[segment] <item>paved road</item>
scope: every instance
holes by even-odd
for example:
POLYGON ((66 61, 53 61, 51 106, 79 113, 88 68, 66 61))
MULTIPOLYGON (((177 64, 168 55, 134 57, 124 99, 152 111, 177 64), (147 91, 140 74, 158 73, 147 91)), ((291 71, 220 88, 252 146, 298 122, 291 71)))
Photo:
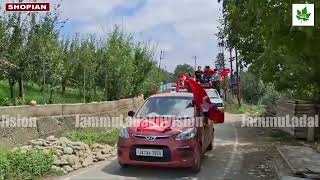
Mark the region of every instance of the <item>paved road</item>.
POLYGON ((89 168, 76 171, 67 176, 60 178, 65 180, 96 179, 218 179, 242 180, 259 179, 277 179, 272 165, 273 159, 278 157, 274 145, 279 142, 269 136, 270 129, 252 128, 241 128, 240 123, 241 117, 237 115, 226 114, 226 123, 216 126, 216 135, 214 145, 214 150, 207 152, 203 158, 203 162, 201 172, 197 174, 193 174, 188 171, 188 169, 175 169, 131 167, 124 169, 120 168, 116 160, 99 163, 89 168))

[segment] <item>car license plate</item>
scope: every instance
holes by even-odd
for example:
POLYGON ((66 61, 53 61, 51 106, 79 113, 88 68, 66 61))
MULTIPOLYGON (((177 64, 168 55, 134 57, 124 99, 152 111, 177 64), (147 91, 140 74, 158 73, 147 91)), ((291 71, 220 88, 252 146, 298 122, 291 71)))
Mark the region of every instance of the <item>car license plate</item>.
POLYGON ((163 157, 163 150, 151 149, 144 149, 136 148, 136 155, 139 156, 146 156, 159 157, 163 157))

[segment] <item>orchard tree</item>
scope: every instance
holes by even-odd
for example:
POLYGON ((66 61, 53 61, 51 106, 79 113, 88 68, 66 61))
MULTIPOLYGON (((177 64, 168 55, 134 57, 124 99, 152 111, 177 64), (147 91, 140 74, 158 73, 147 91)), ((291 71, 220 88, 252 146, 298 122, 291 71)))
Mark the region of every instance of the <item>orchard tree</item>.
POLYGON ((177 77, 178 77, 180 73, 184 73, 193 75, 195 70, 194 69, 191 65, 185 64, 181 64, 183 65, 177 65, 174 71, 174 76, 177 77))

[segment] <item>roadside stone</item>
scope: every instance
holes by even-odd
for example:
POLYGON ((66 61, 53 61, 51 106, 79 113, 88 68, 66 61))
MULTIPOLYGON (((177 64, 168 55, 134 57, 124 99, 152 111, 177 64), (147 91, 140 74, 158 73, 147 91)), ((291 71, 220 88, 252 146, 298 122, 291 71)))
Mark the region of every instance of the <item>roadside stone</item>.
POLYGON ((98 148, 99 144, 95 143, 91 145, 90 148, 94 149, 98 148))
POLYGON ((92 157, 88 157, 88 158, 82 160, 82 166, 85 167, 86 167, 93 164, 93 160, 92 157))
POLYGON ((63 153, 66 154, 72 154, 73 153, 73 149, 70 147, 66 147, 63 149, 63 153))
POLYGON ((80 157, 80 158, 83 157, 85 156, 83 155, 85 155, 83 151, 76 151, 76 155, 80 157))
POLYGON ((46 149, 44 147, 39 145, 36 145, 32 147, 35 149, 40 150, 46 149))
POLYGON ((32 150, 32 146, 23 146, 18 149, 25 151, 29 151, 32 150))
POLYGON ((67 144, 71 143, 71 141, 65 137, 62 137, 58 139, 59 144, 60 143, 67 144))
POLYGON ((53 170, 56 172, 62 171, 64 170, 60 167, 53 165, 52 167, 52 171, 53 170))
POLYGON ((69 165, 73 166, 74 165, 78 163, 79 163, 79 158, 77 156, 73 155, 67 155, 66 159, 69 165))
POLYGON ((82 164, 79 162, 76 163, 76 164, 71 167, 75 170, 76 170, 82 167, 82 164))
POLYGON ((88 144, 84 144, 85 150, 90 150, 90 148, 88 144))
POLYGON ((50 142, 54 141, 57 141, 58 139, 53 136, 49 136, 48 138, 47 136, 47 141, 52 141, 50 142))
POLYGON ((71 166, 67 165, 66 165, 62 167, 65 171, 70 172, 74 170, 71 166))
POLYGON ((74 142, 64 137, 58 139, 53 136, 50 136, 45 139, 41 139, 33 140, 29 141, 29 145, 23 146, 19 148, 14 149, 19 150, 25 152, 34 149, 42 150, 43 152, 48 154, 52 152, 53 154, 53 163, 52 170, 67 173, 74 170, 92 165, 96 162, 102 161, 112 156, 112 154, 115 150, 115 148, 109 145, 104 145, 96 143, 91 145, 78 141, 74 142))
POLYGON ((109 149, 102 149, 101 152, 103 154, 107 154, 111 152, 113 150, 109 149))
POLYGON ((42 146, 43 144, 43 142, 41 141, 35 140, 31 140, 30 143, 35 146, 42 146))
POLYGON ((42 151, 46 154, 50 154, 52 151, 49 149, 45 149, 42 151))
POLYGON ((68 155, 64 155, 60 156, 60 158, 61 164, 59 165, 68 165, 68 160, 67 162, 68 155))
POLYGON ((53 164, 58 166, 61 165, 62 165, 62 161, 58 159, 56 160, 54 160, 53 164))
POLYGON ((97 159, 98 161, 102 161, 106 159, 106 157, 101 154, 96 154, 98 155, 94 158, 97 159))
POLYGON ((63 155, 63 151, 59 149, 55 149, 54 152, 57 156, 59 156, 63 155))

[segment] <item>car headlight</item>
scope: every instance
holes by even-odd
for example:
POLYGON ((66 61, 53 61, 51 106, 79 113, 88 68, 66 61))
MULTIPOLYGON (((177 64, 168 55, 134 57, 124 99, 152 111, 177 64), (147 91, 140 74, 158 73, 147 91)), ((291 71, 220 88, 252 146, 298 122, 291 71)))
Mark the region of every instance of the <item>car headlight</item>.
POLYGON ((188 140, 194 138, 197 132, 197 129, 195 128, 191 128, 187 129, 188 130, 182 132, 176 136, 176 140, 188 140))
POLYGON ((126 128, 122 128, 121 130, 120 128, 120 132, 119 136, 122 138, 127 138, 125 139, 129 138, 129 136, 128 129, 126 128))

